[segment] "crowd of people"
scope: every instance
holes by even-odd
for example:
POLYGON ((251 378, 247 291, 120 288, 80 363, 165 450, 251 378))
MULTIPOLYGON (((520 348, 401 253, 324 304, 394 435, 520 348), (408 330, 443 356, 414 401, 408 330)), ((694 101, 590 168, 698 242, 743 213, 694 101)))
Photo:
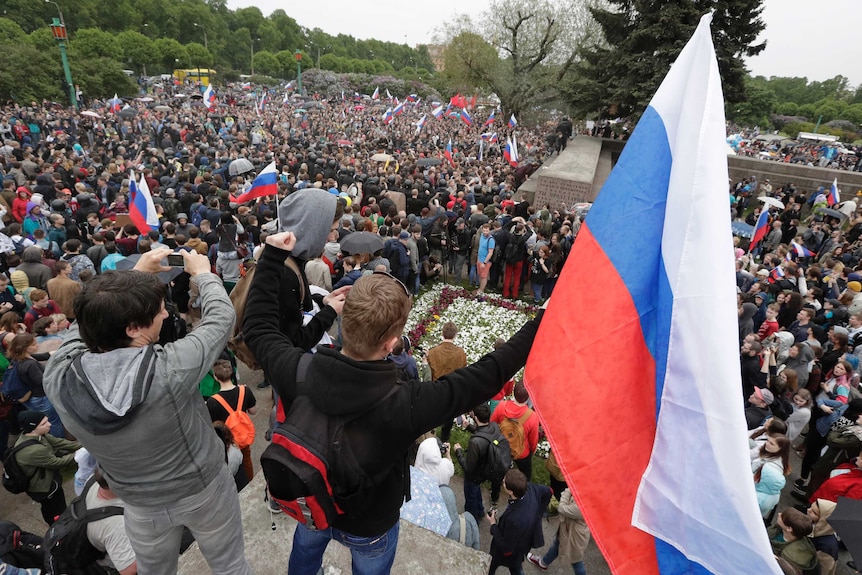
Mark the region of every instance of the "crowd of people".
MULTIPOLYGON (((236 381, 237 359, 228 347, 235 310, 227 295, 249 274, 248 307, 239 329, 273 387, 279 422, 289 410, 296 388, 285 388, 283 365, 296 354, 266 349, 261 338, 273 318, 285 341, 264 337, 268 345, 290 343, 299 353, 333 341, 342 351, 326 361, 390 359, 393 365, 414 359, 400 339, 410 300, 426 282, 451 280, 540 302, 549 297, 580 222, 565 206, 532 206, 516 189, 551 151, 561 152, 572 130, 570 122, 555 130, 517 128, 520 162, 509 162, 499 142, 513 131, 501 125, 468 124, 459 117, 430 118, 431 104, 412 102, 389 123, 381 115, 390 103, 318 99, 280 102, 264 106, 204 106, 196 99, 168 97, 149 104, 133 100, 121 115, 98 101, 86 115, 47 104, 0 109, 0 179, 0 284, 0 342, 9 365, 3 386, 0 446, 29 480, 24 491, 41 506, 43 521, 51 527, 68 507, 62 488, 62 472, 76 469, 76 493, 87 507, 122 507, 124 516, 101 519, 89 538, 100 554, 102 568, 123 573, 173 571, 180 550, 194 537, 214 572, 247 573, 236 492, 251 480, 254 394, 236 381), (232 200, 250 188, 257 172, 275 162, 278 193, 237 204, 232 200), (142 186, 149 189, 159 225, 141 226, 130 204, 142 186), (267 256, 287 249, 286 232, 298 241, 287 250, 297 267, 268 282, 267 256), (340 248, 346 237, 360 231, 379 235, 384 248, 364 253, 340 248), (379 298, 390 276, 405 285, 403 304, 387 313, 379 298), (367 341, 371 314, 378 314, 385 345, 367 341), (167 252, 183 257, 182 270, 164 265, 167 252), (258 292, 265 286, 278 291, 261 306, 258 292)), ((445 382, 451 387, 407 427, 393 419, 392 445, 364 464, 386 467, 388 480, 370 491, 362 509, 349 509, 328 535, 298 528, 291 570, 314 573, 330 537, 350 546, 388 533, 387 561, 394 559, 398 513, 410 485, 401 469, 417 437, 493 398, 497 415, 528 411, 528 439, 517 446, 517 473, 494 481, 497 498, 502 489, 514 505, 492 520, 497 562, 514 568, 525 560, 547 502, 530 481, 537 419, 512 385, 511 377, 525 361, 538 319, 478 366, 459 361, 441 369, 436 347, 388 402, 413 404, 421 379, 445 382), (519 514, 535 519, 527 527, 519 514)), ((489 518, 474 506, 459 514, 444 489, 451 474, 437 473, 442 497, 452 503, 452 538, 478 548, 478 523, 489 518)), ((416 470, 430 473, 446 456, 416 457, 416 470)), ((358 372, 339 381, 355 391, 369 378, 358 372)), ((361 400, 348 409, 375 409, 361 400)), ((385 560, 370 566, 388 573, 385 560)), ((238 88, 229 101, 245 101, 238 88)))
POLYGON ((838 142, 816 142, 808 140, 780 139, 769 136, 761 137, 756 133, 746 134, 750 139, 743 139, 740 134, 739 139, 732 138, 728 141, 737 155, 771 161, 849 171, 862 171, 862 146, 849 144, 845 145, 838 142))
POLYGON ((775 554, 789 562, 800 573, 833 572, 839 553, 838 541, 828 520, 840 496, 862 500, 862 394, 859 388, 862 341, 862 277, 857 241, 862 233, 862 218, 853 199, 833 207, 850 217, 822 217, 817 204, 826 204, 821 192, 812 205, 807 201, 811 191, 798 190, 790 183, 773 189, 750 179, 733 187, 737 197, 753 186, 752 197, 767 196, 780 200, 784 208, 764 203, 752 212, 758 218, 761 209, 769 209, 767 234, 750 244, 748 240, 736 238, 740 358, 746 422, 751 433, 752 471, 760 509, 767 524, 776 518, 769 531, 775 554), (776 513, 781 495, 787 489, 801 504, 776 513), (793 450, 802 458, 797 481, 788 484, 793 450))

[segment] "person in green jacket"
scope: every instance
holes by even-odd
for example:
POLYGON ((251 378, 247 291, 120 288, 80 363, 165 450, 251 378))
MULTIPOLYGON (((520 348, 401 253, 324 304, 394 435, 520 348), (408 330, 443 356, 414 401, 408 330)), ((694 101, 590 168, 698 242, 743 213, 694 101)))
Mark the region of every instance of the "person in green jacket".
POLYGON ((777 556, 787 561, 804 573, 816 567, 818 563, 816 550, 809 536, 813 530, 813 522, 806 514, 794 508, 789 508, 778 515, 777 524, 768 527, 768 533, 773 552, 777 556))
POLYGON ((42 516, 49 527, 66 508, 65 496, 62 486, 61 469, 75 467, 74 452, 83 446, 79 443, 55 437, 49 434, 51 425, 47 416, 37 411, 28 410, 20 413, 18 419, 22 431, 15 445, 15 447, 29 441, 36 441, 23 448, 15 454, 16 461, 25 475, 30 478, 27 493, 34 501, 40 503, 42 516))

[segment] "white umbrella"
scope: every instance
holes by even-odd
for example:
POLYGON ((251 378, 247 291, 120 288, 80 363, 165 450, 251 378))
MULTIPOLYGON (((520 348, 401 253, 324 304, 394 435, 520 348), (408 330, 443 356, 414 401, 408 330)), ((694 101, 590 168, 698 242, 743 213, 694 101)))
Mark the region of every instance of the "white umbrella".
POLYGON ((149 97, 141 97, 136 99, 139 101, 142 102, 153 102, 154 100, 153 98, 149 97))
POLYGON ((370 157, 371 161, 385 162, 393 160, 393 156, 385 153, 376 153, 370 157))
POLYGON ((93 111, 87 110, 82 112, 81 111, 81 115, 88 116, 95 118, 101 118, 101 116, 97 113, 93 111))
POLYGON ((774 206, 780 209, 784 209, 785 205, 780 201, 774 198, 767 196, 758 197, 758 200, 769 206, 774 206))

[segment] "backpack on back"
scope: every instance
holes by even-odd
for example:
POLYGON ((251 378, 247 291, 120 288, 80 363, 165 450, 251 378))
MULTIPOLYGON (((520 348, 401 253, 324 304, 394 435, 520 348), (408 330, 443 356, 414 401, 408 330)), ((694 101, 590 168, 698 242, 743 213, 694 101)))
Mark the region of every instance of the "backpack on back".
MULTIPOLYGON (((344 513, 344 507, 362 500, 368 487, 375 484, 375 478, 369 475, 361 468, 350 446, 345 427, 354 420, 376 408, 398 391, 399 386, 394 386, 384 397, 359 413, 340 417, 330 417, 316 408, 308 396, 300 394, 292 403, 285 422, 279 425, 272 435, 271 443, 261 456, 261 465, 266 479, 269 496, 285 513, 312 530, 328 529, 337 517, 344 513)), ((305 367, 301 359, 297 374, 304 373, 312 354, 304 354, 305 367)))
POLYGON ((242 408, 244 401, 246 386, 238 385, 239 393, 239 397, 236 411, 227 402, 218 392, 211 397, 219 402, 228 414, 225 424, 230 430, 233 436, 234 441, 239 448, 243 449, 253 444, 255 436, 255 427, 250 417, 242 408))
POLYGON ((8 366, 3 375, 2 382, 0 385, 0 392, 7 398, 20 403, 26 402, 31 397, 31 391, 24 383, 20 376, 17 362, 11 362, 8 366))
POLYGON ((526 433, 523 425, 532 414, 532 410, 528 408, 520 418, 504 418, 499 424, 501 432, 506 438, 509 444, 512 460, 518 459, 526 446, 526 433))
POLYGON ((484 465, 481 472, 483 480, 488 480, 494 482, 498 482, 502 480, 506 473, 512 466, 513 462, 509 443, 505 436, 499 430, 495 430, 488 426, 485 431, 481 431, 474 433, 473 437, 478 437, 488 441, 489 445, 484 465))
POLYGON ((105 569, 95 562, 105 557, 106 553, 95 548, 87 537, 87 527, 88 523, 125 513, 123 507, 109 506, 88 510, 86 506, 86 495, 95 482, 92 477, 85 486, 81 495, 76 497, 48 530, 44 538, 45 560, 45 573, 52 575, 68 575, 107 573, 105 569))
POLYGON ((27 491, 29 487, 31 476, 27 476, 16 460, 16 454, 26 447, 39 443, 36 439, 24 440, 20 445, 10 449, 7 453, 6 457, 3 462, 4 467, 2 479, 2 483, 4 488, 11 493, 15 494, 19 494, 27 491))
MULTIPOLYGON (((230 294, 230 298, 235 310, 236 318, 233 333, 227 343, 229 350, 241 361, 254 371, 262 368, 252 352, 245 342, 244 335, 242 329, 249 288, 254 276, 254 268, 250 268, 238 281, 230 294)), ((283 264, 296 275, 300 285, 299 291, 300 295, 300 308, 304 300, 306 288, 300 269, 292 257, 288 257, 283 264)))

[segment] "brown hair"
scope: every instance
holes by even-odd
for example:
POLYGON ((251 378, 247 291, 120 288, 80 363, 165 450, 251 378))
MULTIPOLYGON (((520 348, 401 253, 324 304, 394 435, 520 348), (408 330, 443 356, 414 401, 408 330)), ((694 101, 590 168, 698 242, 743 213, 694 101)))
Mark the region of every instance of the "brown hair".
POLYGON ((782 522, 789 528, 795 537, 800 538, 807 537, 813 530, 813 523, 811 519, 807 514, 802 512, 797 509, 791 507, 781 513, 782 522))
POLYGON ((48 293, 44 290, 37 288, 30 293, 31 302, 36 302, 40 301, 44 298, 48 297, 48 293))
POLYGON ((444 324, 442 328, 442 335, 444 339, 448 339, 450 340, 455 338, 458 332, 457 325, 450 321, 444 324))
POLYGON ((525 474, 516 468, 508 470, 504 478, 505 486, 509 491, 511 491, 515 498, 520 498, 526 493, 528 481, 525 474))
POLYGON ((232 365, 229 361, 222 359, 218 359, 214 364, 212 368, 212 373, 216 380, 225 382, 232 381, 233 371, 232 365))
POLYGON ((24 332, 26 333, 17 334, 9 344, 8 351, 9 358, 15 361, 25 360, 28 354, 27 350, 35 341, 35 337, 32 333, 24 332))
POLYGON ((526 403, 530 399, 524 383, 520 381, 514 384, 513 392, 515 401, 519 403, 526 403))
POLYGON ((354 284, 345 301, 342 318, 342 328, 345 350, 351 355, 364 360, 382 359, 375 356, 384 342, 400 335, 406 322, 412 303, 402 284, 386 274, 371 274, 360 278, 354 284))

